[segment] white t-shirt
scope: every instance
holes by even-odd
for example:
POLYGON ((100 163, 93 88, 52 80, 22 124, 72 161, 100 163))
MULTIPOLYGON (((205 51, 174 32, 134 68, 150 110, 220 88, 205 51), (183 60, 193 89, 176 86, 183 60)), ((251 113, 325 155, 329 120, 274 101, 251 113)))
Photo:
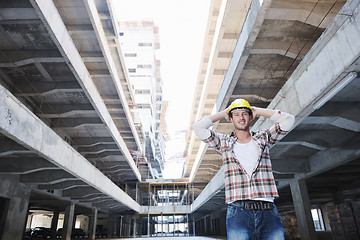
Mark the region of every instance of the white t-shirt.
MULTIPOLYGON (((233 148, 234 156, 245 171, 245 172, 248 179, 249 181, 251 177, 258 164, 258 160, 261 154, 259 145, 252 139, 247 143, 240 143, 236 142, 233 146, 233 148)), ((272 197, 268 197, 264 198, 255 198, 250 200, 258 200, 263 201, 274 202, 274 198, 272 197)))
POLYGON ((252 174, 255 169, 257 165, 257 160, 259 159, 260 155, 260 149, 258 145, 252 138, 251 141, 247 143, 240 143, 236 142, 233 147, 234 155, 237 160, 241 165, 245 171, 248 178, 250 179, 252 174))

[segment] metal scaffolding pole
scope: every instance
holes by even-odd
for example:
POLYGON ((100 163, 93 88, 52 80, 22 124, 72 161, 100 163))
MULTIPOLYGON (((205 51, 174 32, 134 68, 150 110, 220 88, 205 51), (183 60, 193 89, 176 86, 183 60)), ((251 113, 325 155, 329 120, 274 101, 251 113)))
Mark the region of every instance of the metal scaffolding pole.
MULTIPOLYGON (((162 208, 161 215, 161 236, 164 237, 163 222, 164 222, 163 219, 163 208, 164 206, 163 199, 161 199, 161 204, 162 208)), ((161 184, 161 194, 162 194, 161 196, 164 197, 163 186, 163 184, 161 184)), ((160 201, 160 196, 159 198, 160 201)))
POLYGON ((175 198, 176 190, 175 192, 176 186, 174 182, 173 189, 173 208, 174 206, 173 210, 174 208, 173 221, 173 236, 175 236, 175 225, 176 227, 175 222, 175 198))
POLYGON ((150 183, 149 181, 148 188, 148 219, 147 234, 149 238, 150 236, 150 210, 151 198, 150 187, 151 189, 150 184, 150 183))
MULTIPOLYGON (((190 185, 186 184, 186 205, 189 205, 189 186, 190 185)), ((189 219, 188 210, 186 213, 186 220, 187 234, 185 235, 189 236, 189 219)))

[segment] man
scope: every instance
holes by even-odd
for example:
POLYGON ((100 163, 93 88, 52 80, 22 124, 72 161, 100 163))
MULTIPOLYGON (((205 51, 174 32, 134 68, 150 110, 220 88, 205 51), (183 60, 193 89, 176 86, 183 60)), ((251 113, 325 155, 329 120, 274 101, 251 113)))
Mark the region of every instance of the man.
POLYGON ((222 155, 223 164, 225 176, 225 184, 226 202, 228 206, 226 220, 227 233, 228 239, 258 239, 262 240, 269 239, 284 239, 283 231, 280 219, 274 201, 278 194, 272 172, 269 150, 276 143, 289 131, 294 123, 294 117, 289 114, 276 110, 265 109, 252 106, 244 99, 237 99, 231 103, 229 107, 222 111, 205 117, 193 124, 193 128, 196 135, 222 155), (231 135, 216 133, 209 129, 213 124, 223 118, 233 123, 235 130, 231 135), (268 129, 261 130, 254 132, 250 132, 250 123, 257 116, 261 116, 269 118, 276 123, 268 129))

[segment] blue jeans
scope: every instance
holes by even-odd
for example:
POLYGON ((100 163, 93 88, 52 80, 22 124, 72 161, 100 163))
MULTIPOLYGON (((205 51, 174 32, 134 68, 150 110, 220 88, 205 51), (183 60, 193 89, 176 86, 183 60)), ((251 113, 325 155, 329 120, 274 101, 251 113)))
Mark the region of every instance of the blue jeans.
POLYGON ((244 207, 244 204, 239 205, 237 204, 229 203, 228 205, 226 218, 227 236, 228 240, 284 240, 284 235, 282 226, 280 218, 276 206, 272 203, 274 208, 265 210, 250 210, 244 207))

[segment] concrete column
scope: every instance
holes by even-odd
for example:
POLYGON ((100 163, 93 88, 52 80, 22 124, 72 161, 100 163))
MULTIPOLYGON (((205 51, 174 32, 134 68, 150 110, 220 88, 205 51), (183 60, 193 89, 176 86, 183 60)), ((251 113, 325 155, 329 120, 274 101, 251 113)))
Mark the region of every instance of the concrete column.
POLYGON ((108 235, 109 238, 114 236, 115 230, 116 228, 115 227, 116 219, 114 215, 108 215, 108 221, 107 225, 108 235))
POLYGON ((300 238, 303 240, 315 240, 317 239, 313 221, 311 214, 311 208, 305 180, 301 180, 293 179, 290 183, 291 191, 293 200, 300 234, 300 238))
POLYGON ((92 214, 90 214, 92 215, 88 217, 90 218, 89 225, 89 240, 95 240, 96 229, 97 221, 97 216, 98 210, 96 209, 94 209, 92 214))
POLYGON ((132 217, 128 216, 128 222, 129 220, 127 227, 128 227, 127 231, 128 229, 127 236, 130 237, 131 237, 131 218, 132 217))
POLYGON ((0 228, 2 232, 2 240, 22 240, 27 218, 28 208, 31 190, 30 188, 22 184, 20 184, 18 176, 6 175, 1 175, 0 188, 0 196, 6 198, 4 199, 5 205, 1 210, 5 213, 1 217, 4 223, 0 228))
POLYGON ((136 222, 137 218, 136 220, 136 215, 133 216, 134 221, 133 226, 133 237, 136 238, 136 229, 137 225, 136 222))
POLYGON ((59 216, 59 212, 58 211, 54 211, 51 224, 50 234, 51 238, 55 239, 56 237, 56 233, 59 216))
POLYGON ((227 232, 226 227, 226 210, 222 211, 219 214, 219 227, 220 235, 226 235, 227 232))
POLYGON ((71 240, 71 234, 73 223, 74 216, 75 204, 76 203, 72 202, 67 206, 65 210, 64 221, 62 232, 62 239, 67 240, 71 240))
POLYGON ((119 236, 122 237, 123 235, 122 231, 123 229, 123 216, 120 216, 120 225, 119 236))
POLYGON ((206 217, 204 218, 203 219, 204 226, 203 233, 206 234, 207 234, 207 217, 206 217))

